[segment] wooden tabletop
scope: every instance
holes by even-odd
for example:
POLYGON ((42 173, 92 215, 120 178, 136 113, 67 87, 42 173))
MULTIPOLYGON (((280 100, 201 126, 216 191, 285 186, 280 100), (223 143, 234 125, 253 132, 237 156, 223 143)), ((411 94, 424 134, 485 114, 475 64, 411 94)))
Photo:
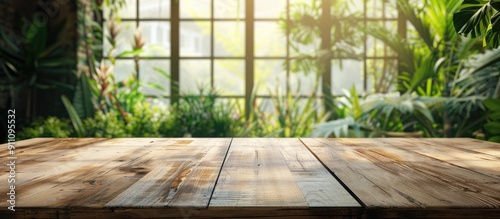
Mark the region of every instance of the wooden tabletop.
POLYGON ((7 144, 0 145, 3 149, 0 154, 6 164, 15 159, 15 184, 6 183, 10 173, 9 166, 2 165, 0 191, 5 200, 9 198, 10 185, 15 185, 15 212, 8 209, 10 202, 0 201, 0 218, 198 218, 209 217, 232 218, 268 217, 277 218, 307 218, 318 217, 353 218, 500 218, 500 144, 470 139, 411 139, 391 138, 369 139, 259 138, 137 138, 102 139, 91 138, 71 139, 39 138, 16 142, 15 158, 8 154, 7 144))

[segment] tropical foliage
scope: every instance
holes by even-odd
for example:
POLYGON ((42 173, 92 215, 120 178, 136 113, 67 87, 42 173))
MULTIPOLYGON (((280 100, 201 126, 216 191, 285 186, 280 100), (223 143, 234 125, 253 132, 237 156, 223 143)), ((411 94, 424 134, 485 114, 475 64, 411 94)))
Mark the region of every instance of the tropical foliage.
MULTIPOLYGON (((12 41, 4 40, 0 52, 0 78, 10 86, 20 84, 39 89, 47 89, 59 86, 74 91, 74 95, 62 96, 61 100, 67 110, 69 119, 51 117, 38 119, 23 130, 19 138, 46 137, 226 137, 232 136, 289 137, 319 136, 324 137, 476 137, 500 142, 500 102, 500 49, 489 49, 498 46, 500 26, 498 11, 500 2, 471 0, 459 1, 426 0, 422 1, 404 0, 393 1, 392 7, 400 11, 409 27, 407 36, 397 35, 386 24, 374 22, 369 25, 359 19, 359 14, 348 9, 353 5, 350 1, 331 1, 327 10, 321 0, 299 1, 290 5, 289 22, 284 18, 278 22, 284 34, 288 34, 292 53, 298 56, 283 64, 294 73, 314 74, 314 89, 305 96, 300 86, 292 87, 288 78, 286 87, 254 88, 248 113, 245 117, 244 106, 238 99, 222 98, 216 90, 201 86, 195 93, 183 93, 176 104, 163 104, 162 99, 169 94, 161 84, 147 83, 137 79, 139 55, 144 52, 147 42, 138 31, 130 40, 130 51, 118 51, 117 37, 121 30, 121 22, 117 14, 124 0, 108 0, 100 3, 92 1, 95 14, 108 13, 109 19, 103 27, 98 22, 86 20, 87 25, 81 26, 83 33, 92 33, 86 39, 85 59, 79 60, 79 66, 88 66, 76 74, 63 68, 74 64, 61 54, 63 47, 54 42, 46 29, 40 28, 27 35, 22 48, 14 54, 12 41), (398 56, 398 68, 384 67, 374 89, 385 93, 360 94, 354 86, 342 96, 332 97, 331 88, 323 88, 322 96, 318 92, 323 74, 332 60, 361 59, 358 48, 366 35, 383 42, 398 56), (117 59, 123 57, 132 60, 131 77, 117 81, 117 59), (65 74, 74 77, 76 84, 61 83, 50 78, 65 74), (166 93, 155 98, 146 95, 142 89, 147 86, 166 93), (324 15, 329 9, 332 19, 325 23, 324 15), (102 43, 109 45, 109 52, 103 54, 102 43), (261 89, 268 89, 265 97, 257 95, 261 89), (107 5, 110 10, 102 11, 101 4, 107 5), (109 37, 103 38, 103 31, 109 32, 109 37), (485 46, 478 37, 484 37, 485 46), (323 107, 330 103, 333 108, 323 107), (25 62, 21 61, 23 57, 28 57, 25 62)), ((169 73, 164 69, 153 67, 157 74, 170 81, 169 73)), ((8 39, 8 35, 0 30, 1 39, 8 39)))
POLYGON ((487 45, 496 48, 500 45, 500 19, 500 1, 498 0, 481 1, 477 0, 464 0, 459 11, 454 14, 453 20, 456 31, 460 34, 466 36, 470 36, 473 38, 480 37, 484 37, 484 45, 487 45))

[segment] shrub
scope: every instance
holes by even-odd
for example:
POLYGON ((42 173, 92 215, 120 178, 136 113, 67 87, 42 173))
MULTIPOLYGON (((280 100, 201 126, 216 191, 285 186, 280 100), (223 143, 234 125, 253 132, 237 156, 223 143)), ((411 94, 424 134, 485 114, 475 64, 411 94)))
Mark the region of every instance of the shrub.
POLYGON ((73 135, 73 130, 70 124, 70 121, 66 119, 60 119, 56 117, 49 117, 45 119, 43 118, 39 118, 32 123, 21 131, 18 136, 21 139, 26 139, 40 137, 53 137, 60 138, 69 137, 73 135))

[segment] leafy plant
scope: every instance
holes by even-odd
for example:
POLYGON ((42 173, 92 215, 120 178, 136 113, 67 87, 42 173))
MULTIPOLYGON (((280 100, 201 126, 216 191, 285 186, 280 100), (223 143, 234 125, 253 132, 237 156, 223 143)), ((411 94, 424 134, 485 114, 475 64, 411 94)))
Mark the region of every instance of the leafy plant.
POLYGON ((28 30, 21 41, 14 40, 4 29, 0 27, 0 35, 5 45, 0 48, 0 56, 2 73, 0 76, 5 79, 2 84, 19 86, 20 84, 27 83, 29 87, 34 87, 44 89, 58 87, 70 89, 74 87, 54 79, 61 75, 71 75, 75 74, 69 69, 74 62, 71 58, 65 56, 64 51, 65 48, 62 42, 58 42, 52 35, 57 35, 62 32, 65 23, 61 23, 56 29, 49 32, 47 25, 40 26, 34 25, 29 26, 28 30))
POLYGON ((93 118, 88 118, 83 121, 83 124, 85 128, 85 132, 88 137, 108 138, 127 137, 126 126, 123 120, 118 116, 120 115, 113 111, 106 113, 101 112, 103 111, 98 111, 93 118))
POLYGON ((347 112, 343 117, 339 119, 318 124, 310 136, 316 136, 327 137, 333 135, 336 137, 348 136, 355 137, 371 137, 391 135, 395 132, 404 132, 409 127, 415 127, 416 130, 423 131, 428 136, 434 137, 436 135, 434 129, 434 120, 431 109, 434 106, 440 104, 445 101, 444 99, 428 98, 410 94, 399 95, 399 93, 385 94, 372 94, 360 100, 357 95, 354 86, 350 93, 346 93, 345 100, 348 100, 342 102, 347 112))
POLYGON ((167 113, 163 111, 157 106, 152 106, 151 103, 145 102, 134 104, 131 112, 131 116, 128 117, 127 131, 130 136, 137 137, 161 137, 160 130, 162 123, 166 122, 168 117, 167 113))
MULTIPOLYGON (((342 67, 342 60, 347 59, 360 59, 361 56, 357 50, 359 43, 362 39, 362 34, 360 34, 356 27, 360 20, 358 14, 350 12, 351 2, 342 0, 328 1, 330 21, 324 21, 323 19, 327 13, 323 4, 327 1, 316 0, 312 0, 308 2, 298 2, 290 4, 290 17, 289 21, 284 15, 279 21, 282 32, 287 34, 290 38, 290 46, 293 52, 298 53, 297 58, 291 60, 290 63, 284 63, 284 65, 290 65, 290 70, 294 73, 315 74, 314 84, 312 90, 317 91, 320 86, 320 80, 324 72, 329 68, 332 60, 338 61, 342 67)), ((333 111, 335 107, 332 101, 333 97, 328 83, 323 83, 321 87, 325 100, 325 109, 328 111, 333 111)))
POLYGON ((51 29, 46 25, 39 26, 34 24, 28 25, 27 31, 24 31, 22 37, 18 38, 14 37, 0 26, 0 87, 5 87, 10 90, 11 98, 17 107, 26 109, 26 117, 29 119, 37 113, 36 106, 37 94, 36 89, 53 89, 55 88, 70 91, 74 90, 74 84, 68 83, 76 78, 73 70, 71 70, 75 62, 72 58, 68 57, 67 51, 67 47, 59 37, 64 34, 65 23, 63 21, 51 29), (17 101, 19 100, 25 100, 25 102, 17 101), (19 96, 24 93, 26 96, 19 96), (26 92, 19 92, 22 90, 26 92))
POLYGON ((402 132, 408 128, 417 125, 429 136, 434 137, 433 127, 434 119, 430 110, 427 105, 429 101, 428 99, 415 95, 409 94, 399 95, 399 93, 392 94, 374 94, 367 97, 362 104, 363 109, 368 122, 376 129, 384 131, 391 131, 402 132))
POLYGON ((464 136, 473 137, 477 132, 481 130, 483 125, 487 118, 485 115, 486 110, 483 101, 488 98, 500 98, 500 73, 499 69, 500 51, 498 48, 487 52, 474 55, 467 60, 463 60, 461 65, 457 70, 456 78, 450 84, 450 97, 446 98, 446 102, 441 108, 450 122, 448 125, 453 132, 449 137, 456 136, 454 137, 464 136))
POLYGON ((313 126, 313 129, 309 136, 314 137, 367 137, 366 133, 363 131, 372 132, 373 130, 362 123, 363 110, 361 107, 361 103, 359 95, 357 93, 356 88, 353 84, 349 92, 344 91, 344 96, 336 99, 336 104, 337 106, 335 114, 338 119, 319 123, 313 126))
POLYGON ((45 119, 39 118, 19 132, 18 137, 20 140, 25 139, 41 137, 47 137, 64 138, 72 136, 73 133, 70 125, 70 121, 65 119, 60 119, 56 117, 49 117, 45 119))
POLYGON ((488 45, 494 48, 498 47, 500 43, 500 20, 498 19, 500 16, 500 1, 498 0, 481 1, 477 0, 464 0, 459 11, 454 14, 453 19, 455 30, 460 34, 474 38, 479 37, 484 37, 483 44, 488 45))
POLYGON ((486 137, 488 141, 499 142, 500 144, 500 99, 488 99, 484 101, 484 103, 488 110, 488 116, 489 122, 484 125, 484 129, 485 129, 487 135, 486 137))
POLYGON ((172 106, 171 121, 174 127, 170 126, 164 127, 166 129, 161 133, 168 133, 173 136, 182 137, 190 136, 191 137, 227 137, 237 135, 236 131, 238 127, 242 125, 243 121, 240 113, 236 112, 236 106, 230 102, 226 103, 217 101, 219 96, 215 89, 210 90, 200 85, 198 94, 183 94, 180 99, 180 101, 172 106))
POLYGON ((321 110, 318 99, 313 95, 306 99, 301 97, 300 92, 300 82, 293 92, 285 93, 278 84, 273 92, 269 87, 270 102, 260 101, 259 103, 256 99, 256 92, 259 88, 255 86, 251 99, 252 105, 249 119, 247 124, 251 130, 250 132, 252 136, 281 137, 301 137, 308 136, 313 129, 312 125, 326 120, 329 115, 321 110), (270 106, 267 103, 272 103, 272 111, 269 110, 270 106))

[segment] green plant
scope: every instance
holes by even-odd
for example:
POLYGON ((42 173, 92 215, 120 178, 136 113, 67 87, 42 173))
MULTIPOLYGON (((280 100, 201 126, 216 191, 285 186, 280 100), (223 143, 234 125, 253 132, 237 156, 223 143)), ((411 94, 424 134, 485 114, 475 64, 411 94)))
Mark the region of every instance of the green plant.
POLYGON ((447 136, 454 137, 465 136, 472 137, 476 133, 481 130, 484 123, 487 119, 485 115, 486 109, 482 101, 488 98, 500 98, 500 73, 499 69, 500 51, 498 48, 487 52, 474 55, 467 60, 463 60, 457 71, 456 77, 450 84, 450 97, 447 97, 445 103, 441 109, 445 114, 450 122, 449 128, 454 131, 447 136))
POLYGON ((463 41, 459 38, 453 27, 452 15, 459 9, 460 1, 425 0, 422 4, 417 4, 409 0, 396 1, 397 6, 414 30, 409 32, 409 37, 405 39, 400 36, 393 33, 383 25, 372 25, 367 27, 361 28, 362 31, 382 41, 397 53, 401 71, 398 84, 398 89, 401 93, 408 92, 415 92, 422 96, 447 96, 449 92, 448 89, 448 84, 453 77, 460 60, 465 59, 476 51, 475 47, 471 46, 477 41, 463 41))
POLYGON ((458 33, 466 36, 470 35, 473 38, 484 36, 484 45, 488 45, 494 48, 498 47, 500 43, 500 19, 500 0, 494 0, 484 1, 476 0, 464 0, 459 11, 454 14, 453 19, 455 29, 458 33))
POLYGON ((36 105, 37 97, 37 89, 59 89, 67 91, 73 91, 74 86, 72 81, 76 78, 72 68, 75 62, 67 53, 67 46, 61 39, 64 34, 65 21, 49 29, 48 25, 44 25, 40 26, 32 24, 24 31, 22 37, 18 38, 14 37, 0 26, 0 86, 7 88, 10 92, 13 101, 16 108, 22 108, 26 109, 26 118, 29 119, 36 115, 37 109, 36 105), (19 92, 22 90, 26 92, 19 92), (21 96, 22 94, 27 96, 21 96))
POLYGON ((488 141, 499 142, 500 144, 500 99, 488 99, 484 101, 484 103, 488 110, 488 117, 489 121, 484 125, 484 129, 486 132, 486 138, 488 141))
POLYGON ((378 130, 384 131, 401 132, 405 130, 409 127, 413 127, 418 124, 417 128, 421 128, 427 135, 433 137, 435 136, 433 129, 434 119, 430 110, 427 105, 429 99, 415 95, 409 94, 399 95, 399 93, 395 93, 393 94, 374 94, 367 97, 362 104, 363 110, 367 120, 371 127, 373 127, 378 130))
POLYGON ((26 127, 18 134, 18 138, 22 140, 23 139, 35 138, 40 137, 47 137, 64 138, 72 136, 73 133, 70 125, 70 121, 65 119, 60 119, 56 117, 49 117, 45 119, 41 118, 36 119, 33 123, 26 127))
POLYGON ((107 113, 103 113, 102 111, 98 111, 93 118, 88 118, 83 121, 84 129, 85 127, 85 132, 87 137, 95 137, 102 138, 100 137, 109 138, 126 137, 128 136, 126 132, 126 126, 124 122, 116 112, 112 111, 107 113))
POLYGON ((198 94, 184 94, 181 96, 180 101, 172 106, 171 121, 164 126, 163 134, 168 133, 168 135, 179 137, 187 136, 196 137, 226 137, 238 135, 236 131, 243 123, 243 119, 237 111, 234 103, 229 102, 225 103, 217 101, 219 97, 215 89, 210 90, 202 86, 200 86, 198 94))
POLYGON ((362 123, 363 110, 361 106, 361 101, 359 96, 354 85, 353 85, 349 92, 344 90, 344 96, 336 99, 336 103, 337 107, 335 113, 335 117, 339 119, 319 123, 314 125, 312 131, 309 136, 314 137, 367 137, 369 133, 373 132, 373 129, 363 124, 362 123))
POLYGON ((312 125, 326 120, 329 114, 323 112, 320 108, 319 101, 314 95, 307 98, 300 97, 300 82, 293 92, 285 93, 278 84, 273 91, 268 88, 269 95, 271 95, 270 102, 261 101, 257 102, 256 97, 256 93, 259 87, 255 87, 251 97, 251 101, 252 105, 249 119, 246 126, 250 129, 251 136, 282 137, 301 137, 308 136, 313 129, 312 125), (269 103, 272 103, 272 111, 269 110, 269 103))
POLYGON ((333 135, 336 137, 350 136, 351 137, 374 137, 387 135, 396 132, 404 132, 408 127, 412 127, 412 131, 415 130, 423 131, 426 136, 436 137, 434 119, 431 109, 435 106, 443 103, 445 99, 430 98, 422 97, 412 94, 408 94, 400 95, 399 93, 385 94, 372 94, 360 100, 353 86, 350 93, 346 93, 344 101, 339 102, 344 105, 344 112, 342 118, 335 120, 322 123, 316 125, 311 135, 317 137, 327 137, 333 135))
POLYGON ((335 107, 332 96, 331 87, 325 82, 320 85, 320 80, 323 75, 330 74, 329 69, 333 60, 338 62, 342 68, 342 60, 349 59, 360 59, 361 55, 356 50, 363 38, 356 27, 360 23, 359 14, 354 13, 349 10, 352 6, 350 1, 338 0, 332 1, 312 0, 308 2, 298 2, 290 4, 290 20, 284 14, 279 22, 282 32, 287 34, 290 39, 291 50, 299 55, 284 65, 290 65, 290 71, 294 73, 314 74, 315 78, 313 87, 314 95, 316 95, 316 91, 321 88, 325 101, 324 106, 326 111, 334 111, 335 107))
POLYGON ((153 106, 149 103, 145 102, 134 104, 131 111, 131 115, 128 117, 127 132, 130 135, 134 137, 161 137, 160 128, 165 121, 167 121, 168 115, 161 110, 159 106, 153 106))

